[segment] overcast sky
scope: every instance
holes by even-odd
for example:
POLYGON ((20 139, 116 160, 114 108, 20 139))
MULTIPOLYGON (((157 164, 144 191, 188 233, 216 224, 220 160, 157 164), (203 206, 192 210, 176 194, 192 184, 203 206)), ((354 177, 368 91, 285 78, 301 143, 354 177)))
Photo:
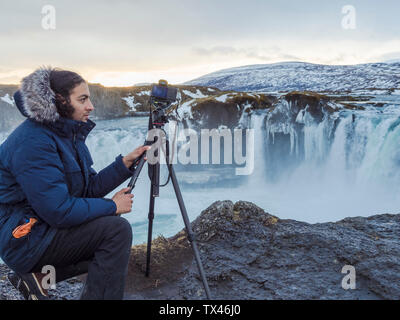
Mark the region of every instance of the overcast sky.
POLYGON ((76 71, 91 82, 99 82, 105 85, 130 85, 142 82, 154 82, 163 77, 171 83, 180 83, 220 69, 244 65, 271 63, 283 61, 301 61, 328 64, 353 64, 400 59, 400 0, 377 1, 369 0, 305 0, 301 1, 289 0, 138 0, 46 0, 0 0, 0 83, 19 83, 20 79, 42 65, 48 65, 76 71), (51 5, 55 10, 55 21, 50 10, 41 12, 45 5, 51 5), (350 4, 355 11, 341 11, 350 4), (47 29, 54 21, 56 29, 47 29))

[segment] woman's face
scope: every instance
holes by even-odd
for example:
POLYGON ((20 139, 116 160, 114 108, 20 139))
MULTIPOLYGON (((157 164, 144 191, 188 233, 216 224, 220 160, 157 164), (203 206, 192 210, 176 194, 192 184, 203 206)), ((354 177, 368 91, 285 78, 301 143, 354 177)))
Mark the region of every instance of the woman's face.
POLYGON ((72 119, 79 121, 87 122, 90 112, 94 110, 94 106, 92 104, 90 100, 90 95, 88 86, 86 82, 82 82, 82 83, 75 87, 72 91, 70 95, 70 103, 74 109, 74 111, 72 115, 72 119))

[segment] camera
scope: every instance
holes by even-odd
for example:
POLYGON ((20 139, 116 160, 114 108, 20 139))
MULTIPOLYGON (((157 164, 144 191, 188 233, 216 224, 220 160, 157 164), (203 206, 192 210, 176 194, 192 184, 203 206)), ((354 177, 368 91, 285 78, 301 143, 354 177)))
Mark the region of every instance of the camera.
POLYGON ((152 99, 157 101, 171 103, 175 101, 176 101, 177 92, 177 88, 172 87, 168 86, 168 82, 165 80, 159 80, 159 81, 158 85, 154 84, 152 86, 151 93, 151 97, 152 99))
POLYGON ((153 121, 156 123, 163 124, 167 122, 168 120, 165 114, 165 110, 174 102, 176 101, 177 93, 177 88, 172 87, 168 86, 168 82, 165 80, 159 80, 159 84, 153 84, 151 89, 150 100, 150 104, 156 108, 152 111, 153 121))

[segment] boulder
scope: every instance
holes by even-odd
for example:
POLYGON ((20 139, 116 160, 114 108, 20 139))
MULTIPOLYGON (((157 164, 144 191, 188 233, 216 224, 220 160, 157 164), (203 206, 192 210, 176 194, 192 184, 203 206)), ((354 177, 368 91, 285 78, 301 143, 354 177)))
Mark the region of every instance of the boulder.
MULTIPOLYGON (((241 201, 234 204, 230 201, 220 201, 211 205, 191 224, 196 235, 201 257, 212 295, 214 299, 400 299, 400 284, 398 280, 400 269, 400 215, 387 214, 364 217, 347 218, 337 222, 310 224, 293 220, 283 220, 269 214, 252 203, 241 201), (342 284, 347 274, 342 272, 343 266, 351 266, 355 268, 355 289, 343 289, 342 284)), ((152 252, 152 261, 150 278, 144 277, 145 259, 146 254, 144 245, 135 247, 132 252, 127 288, 127 296, 131 299, 198 299, 206 297, 204 291, 190 245, 186 238, 184 230, 169 239, 159 238, 154 241, 155 246, 152 252)))

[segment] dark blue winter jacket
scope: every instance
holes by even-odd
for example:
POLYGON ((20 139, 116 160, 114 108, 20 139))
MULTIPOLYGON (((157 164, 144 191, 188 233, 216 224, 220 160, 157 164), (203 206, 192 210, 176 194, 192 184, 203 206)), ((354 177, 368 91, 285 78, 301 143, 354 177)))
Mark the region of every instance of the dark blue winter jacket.
POLYGON ((122 155, 117 156, 115 161, 98 173, 92 167, 93 161, 84 140, 95 125, 92 121, 82 122, 64 118, 54 114, 54 97, 46 97, 49 87, 49 69, 36 70, 36 77, 24 78, 20 91, 14 96, 18 109, 29 118, 16 128, 0 147, 0 256, 8 266, 18 272, 24 273, 30 271, 49 245, 58 229, 76 226, 96 218, 116 214, 116 206, 113 200, 102 198, 132 176, 133 171, 126 168, 122 161, 122 155), (27 222, 32 217, 38 220, 27 235, 20 238, 13 237, 12 232, 18 226, 27 222), (44 91, 43 86, 48 86, 44 91))

